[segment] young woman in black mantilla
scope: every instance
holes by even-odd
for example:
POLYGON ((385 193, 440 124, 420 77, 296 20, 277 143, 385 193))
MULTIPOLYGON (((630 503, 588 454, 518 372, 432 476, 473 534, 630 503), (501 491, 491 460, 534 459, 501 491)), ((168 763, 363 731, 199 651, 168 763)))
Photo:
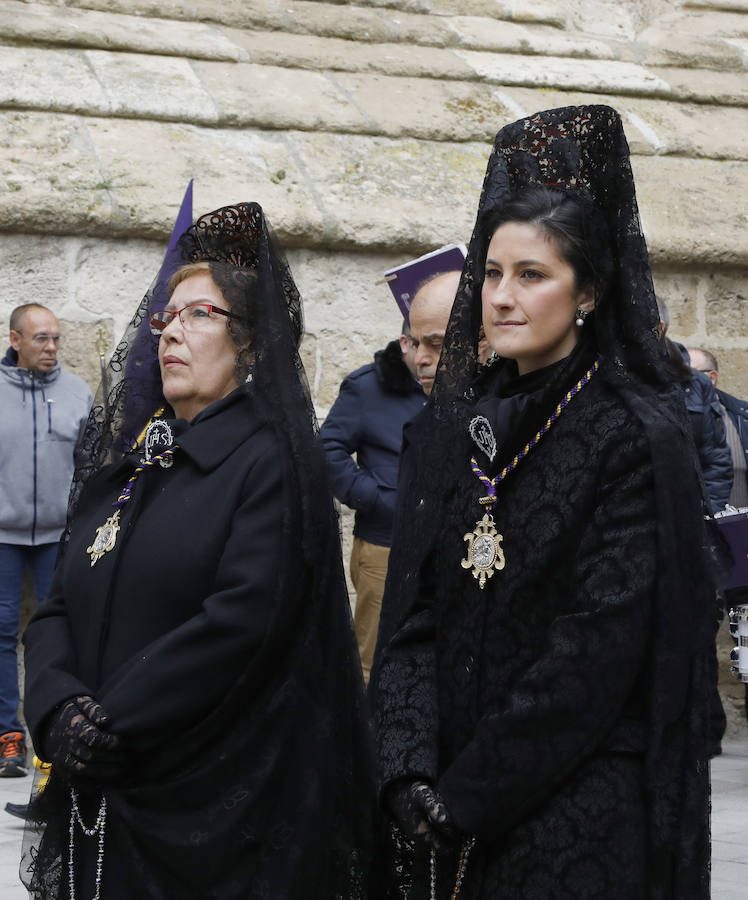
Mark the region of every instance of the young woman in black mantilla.
POLYGON ((298 351, 302 331, 301 302, 290 272, 272 240, 260 206, 243 203, 202 216, 179 240, 180 266, 166 291, 158 279, 141 304, 108 369, 110 390, 99 398, 88 424, 76 475, 75 506, 50 598, 26 629, 26 715, 39 757, 52 763, 51 777, 31 805, 22 874, 35 900, 290 900, 363 900, 367 897, 374 798, 362 680, 340 558, 338 528, 326 479, 326 464, 298 351))
POLYGON ((714 586, 703 495, 687 415, 657 334, 658 316, 625 138, 617 112, 598 106, 545 111, 501 129, 489 162, 478 215, 430 404, 406 429, 400 501, 371 685, 381 778, 381 802, 393 819, 391 897, 523 900, 705 900, 708 896, 708 663, 714 586), (485 370, 477 367, 480 324, 499 360, 485 370))

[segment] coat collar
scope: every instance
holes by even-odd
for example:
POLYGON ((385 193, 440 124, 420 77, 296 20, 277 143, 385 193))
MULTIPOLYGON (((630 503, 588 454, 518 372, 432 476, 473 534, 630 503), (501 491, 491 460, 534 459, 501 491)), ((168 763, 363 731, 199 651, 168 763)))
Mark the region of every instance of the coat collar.
POLYGON ((242 443, 253 433, 263 427, 265 423, 258 413, 256 405, 246 386, 241 386, 226 397, 216 402, 201 412, 192 422, 190 426, 177 440, 180 448, 202 471, 209 471, 215 469, 242 443))
POLYGON ((399 341, 392 341, 382 350, 377 351, 374 356, 374 367, 377 379, 384 389, 391 392, 403 394, 410 394, 416 392, 424 394, 420 384, 413 376, 404 363, 399 341))

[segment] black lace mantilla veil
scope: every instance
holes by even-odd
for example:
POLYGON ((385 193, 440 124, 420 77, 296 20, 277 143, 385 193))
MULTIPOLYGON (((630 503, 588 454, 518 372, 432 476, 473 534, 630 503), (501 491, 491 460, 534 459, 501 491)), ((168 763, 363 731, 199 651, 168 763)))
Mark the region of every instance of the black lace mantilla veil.
POLYGON ((538 113, 500 129, 487 168, 474 229, 440 363, 440 374, 433 391, 436 411, 440 414, 456 398, 463 398, 476 377, 476 336, 481 323, 481 289, 487 245, 478 226, 483 215, 526 187, 540 185, 572 193, 591 208, 589 240, 598 251, 597 269, 603 282, 597 285, 598 302, 594 315, 602 363, 611 381, 628 382, 634 379, 657 383, 669 381, 669 368, 655 329, 659 322, 646 245, 640 225, 627 143, 617 111, 604 106, 562 108, 538 113), (612 254, 605 236, 594 229, 596 225, 609 232, 612 254))
MULTIPOLYGON (((245 303, 250 337, 249 380, 240 386, 277 435, 297 506, 284 525, 289 535, 301 537, 298 553, 278 575, 278 598, 299 583, 298 567, 304 567, 304 606, 287 646, 277 648, 289 670, 304 673, 310 698, 293 723, 281 720, 283 678, 273 678, 269 687, 241 683, 243 676, 209 718, 210 746, 205 748, 195 736, 194 766, 201 769, 206 795, 232 813, 204 816, 200 823, 200 841, 183 853, 181 832, 168 830, 178 817, 180 786, 170 778, 169 743, 159 750, 160 785, 107 788, 108 807, 137 831, 139 820, 154 829, 165 847, 164 876, 204 860, 204 871, 216 872, 209 897, 259 897, 277 900, 293 895, 318 900, 364 900, 368 897, 375 804, 369 726, 340 553, 338 522, 327 483, 325 456, 318 438, 315 413, 298 349, 303 330, 301 299, 288 266, 274 241, 261 207, 253 203, 240 203, 202 216, 178 241, 182 263, 210 261, 212 275, 224 294, 245 303), (253 889, 236 882, 241 866, 228 873, 221 864, 254 827, 263 848, 263 872, 251 871, 253 889), (226 756, 233 760, 239 753, 250 785, 266 780, 276 787, 250 792, 253 805, 236 821, 244 801, 238 793, 236 771, 216 763, 226 756), (159 795, 151 808, 142 798, 150 792, 159 795)), ((157 278, 139 305, 122 341, 116 348, 85 431, 71 496, 71 514, 86 483, 107 463, 118 461, 131 450, 151 418, 164 405, 157 355, 158 340, 149 333, 148 317, 167 303, 165 285, 157 278)), ((29 823, 21 871, 37 900, 56 900, 68 881, 62 866, 70 807, 64 786, 55 785, 54 776, 31 808, 42 824, 29 823)), ((120 848, 131 855, 134 892, 159 900, 199 900, 187 888, 151 885, 141 862, 139 846, 120 848)), ((184 765, 186 735, 174 742, 174 769, 184 765)))
MULTIPOLYGON (((481 290, 487 246, 480 228, 481 217, 525 187, 541 185, 572 193, 590 208, 589 237, 597 258, 596 308, 584 327, 584 341, 595 344, 601 377, 615 389, 644 426, 653 458, 658 514, 658 590, 649 678, 649 729, 647 755, 651 900, 708 898, 708 772, 706 728, 706 659, 714 600, 713 553, 703 520, 700 479, 692 453, 689 426, 680 394, 670 383, 670 371, 656 328, 659 321, 646 244, 640 224, 627 142, 618 113, 605 105, 544 110, 499 130, 482 187, 477 219, 448 328, 434 388, 427 408, 414 424, 397 517, 407 523, 408 545, 393 545, 388 578, 388 604, 383 610, 377 654, 396 630, 415 594, 421 567, 435 543, 449 491, 457 479, 450 449, 459 445, 478 394, 477 342, 481 318, 481 290)), ((570 376, 561 365, 548 384, 546 398, 555 405, 566 388, 558 388, 570 376)), ((372 674, 372 690, 377 690, 377 657, 372 674)))
MULTIPOLYGON (((275 241, 259 204, 242 203, 201 216, 179 239, 176 253, 182 264, 203 261, 227 264, 223 277, 236 280, 235 289, 241 290, 241 270, 258 275, 253 293, 245 291, 253 329, 253 349, 258 360, 254 369, 255 385, 273 389, 256 391, 271 421, 278 423, 279 432, 292 435, 291 446, 300 448, 310 430, 317 432, 316 418, 298 348, 303 332, 303 315, 301 299, 288 266, 275 241)), ((73 515, 83 484, 105 464, 118 461, 136 444, 152 415, 167 405, 162 392, 158 358, 158 343, 150 332, 149 319, 153 312, 163 309, 168 301, 166 280, 159 273, 138 306, 107 367, 77 453, 68 517, 73 515)))

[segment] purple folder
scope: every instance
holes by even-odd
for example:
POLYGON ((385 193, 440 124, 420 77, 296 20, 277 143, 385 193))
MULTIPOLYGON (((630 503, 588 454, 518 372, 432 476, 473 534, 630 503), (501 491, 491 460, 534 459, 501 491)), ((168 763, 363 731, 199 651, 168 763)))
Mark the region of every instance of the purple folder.
POLYGON ((466 256, 466 247, 462 244, 449 244, 409 262, 386 271, 384 277, 405 320, 409 323, 409 312, 413 297, 421 285, 427 280, 437 275, 452 271, 462 271, 464 260, 466 256))
POLYGON ((715 521, 729 544, 732 552, 735 564, 728 582, 724 587, 730 588, 748 586, 748 512, 743 511, 730 513, 715 517, 715 521))

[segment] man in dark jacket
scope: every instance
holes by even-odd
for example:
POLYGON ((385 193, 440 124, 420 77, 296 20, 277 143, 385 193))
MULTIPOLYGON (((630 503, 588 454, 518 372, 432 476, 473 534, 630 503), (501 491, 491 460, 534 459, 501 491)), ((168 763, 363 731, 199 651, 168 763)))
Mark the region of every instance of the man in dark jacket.
MULTIPOLYGON (((729 504, 737 509, 748 507, 748 403, 716 388, 719 376, 718 362, 715 356, 707 350, 696 348, 688 350, 692 367, 708 376, 715 388, 720 404, 726 432, 727 442, 731 453, 734 478, 729 500, 729 504)), ((748 604, 748 586, 736 586, 725 591, 725 603, 727 607, 748 604)), ((748 683, 745 687, 745 714, 748 719, 748 683)))
POLYGON ((748 401, 739 399, 717 388, 719 374, 717 358, 707 350, 697 348, 688 350, 692 368, 709 377, 715 389, 719 401, 729 449, 731 453, 733 469, 733 484, 729 499, 729 505, 739 508, 748 507, 748 401))
POLYGON ((403 425, 419 411, 425 402, 425 395, 415 376, 415 352, 408 327, 404 321, 400 341, 393 341, 375 354, 373 363, 356 370, 343 380, 339 394, 322 427, 321 434, 327 454, 333 492, 340 501, 355 510, 354 541, 350 564, 351 578, 357 593, 354 622, 365 679, 368 680, 377 633, 392 532, 403 425))
POLYGON ((61 369, 57 356, 60 338, 58 319, 49 309, 33 302, 14 308, 10 320, 10 347, 0 365, 0 582, 0 778, 27 775, 24 731, 18 718, 19 694, 16 653, 24 567, 31 568, 37 605, 47 597, 55 563, 58 542, 66 520, 68 497, 74 464, 74 447, 87 418, 92 400, 89 388, 81 378, 61 369))
MULTIPOLYGON (((704 373, 692 369, 688 352, 682 344, 670 340, 666 335, 670 319, 667 305, 658 297, 661 332, 672 367, 675 381, 680 385, 690 421, 706 496, 714 514, 724 509, 729 499, 733 477, 732 465, 717 395, 709 378, 704 373)), ((709 733, 711 757, 721 753, 721 741, 725 731, 727 722, 718 687, 718 667, 716 635, 722 615, 719 597, 715 595, 715 639, 709 661, 711 690, 709 733)))
POLYGON ((666 303, 658 296, 657 301, 660 317, 660 330, 674 371, 674 380, 680 384, 689 416, 705 490, 713 513, 723 510, 729 499, 733 478, 732 462, 726 439, 720 406, 713 386, 706 375, 691 368, 688 352, 684 346, 667 337, 670 317, 666 303))
POLYGON ((722 511, 729 501, 733 480, 733 468, 717 394, 707 378, 701 372, 694 372, 692 378, 682 385, 694 436, 706 492, 714 512, 722 511))

